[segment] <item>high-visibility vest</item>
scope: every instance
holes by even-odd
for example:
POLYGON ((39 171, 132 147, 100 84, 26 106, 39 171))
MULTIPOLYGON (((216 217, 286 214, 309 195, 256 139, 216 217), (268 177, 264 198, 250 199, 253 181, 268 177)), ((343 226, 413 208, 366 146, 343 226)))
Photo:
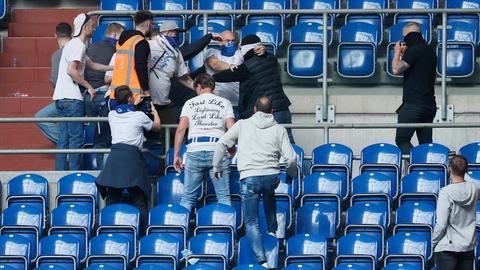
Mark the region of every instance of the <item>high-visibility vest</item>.
POLYGON ((120 86, 125 85, 129 86, 134 95, 143 94, 143 89, 142 89, 137 75, 135 63, 135 51, 136 45, 144 39, 141 35, 135 35, 130 38, 120 46, 117 42, 116 49, 116 53, 112 79, 111 86, 110 99, 114 99, 114 91, 116 87, 120 86))

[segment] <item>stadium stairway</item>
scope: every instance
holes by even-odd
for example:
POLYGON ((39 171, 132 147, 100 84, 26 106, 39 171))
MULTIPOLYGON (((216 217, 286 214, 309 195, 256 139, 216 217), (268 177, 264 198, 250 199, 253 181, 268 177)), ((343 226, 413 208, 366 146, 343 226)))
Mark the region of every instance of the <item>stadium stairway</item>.
MULTIPOLYGON (((14 9, 8 28, 8 37, 1 39, 0 68, 0 117, 31 117, 41 108, 51 102, 51 97, 53 93, 53 89, 49 82, 51 66, 50 56, 59 47, 54 37, 55 27, 58 22, 67 22, 71 24, 75 16, 81 12, 85 12, 95 8, 85 9, 14 9)), ((16 123, 12 124, 0 124, 0 149, 14 148, 25 149, 54 148, 54 145, 45 138, 33 123, 16 123)), ((54 155, 0 155, 0 170, 54 170, 54 155)))

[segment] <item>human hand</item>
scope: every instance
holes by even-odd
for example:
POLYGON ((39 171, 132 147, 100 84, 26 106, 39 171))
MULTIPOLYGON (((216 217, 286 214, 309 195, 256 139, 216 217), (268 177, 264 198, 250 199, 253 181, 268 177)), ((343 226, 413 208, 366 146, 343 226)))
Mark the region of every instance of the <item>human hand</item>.
POLYGON ((222 172, 214 172, 214 177, 216 180, 220 180, 222 177, 222 172))
POLYGON ((227 149, 227 156, 228 158, 232 158, 236 155, 236 151, 235 147, 231 147, 233 148, 227 149))
POLYGON ((184 167, 182 160, 182 159, 177 156, 175 157, 174 158, 174 164, 173 164, 175 169, 179 174, 181 171, 184 167))
POLYGON ((151 107, 152 113, 157 114, 157 112, 156 108, 153 103, 153 102, 150 103, 151 107))
POLYGON ((134 98, 134 104, 135 106, 139 104, 144 100, 142 99, 146 96, 143 94, 138 94, 140 95, 136 95, 134 98))
POLYGON ((406 49, 406 46, 400 42, 398 42, 395 44, 394 51, 395 55, 401 56, 402 55, 403 55, 406 49))
POLYGON ((264 45, 260 44, 254 47, 254 54, 260 56, 265 54, 266 52, 266 47, 264 45))
POLYGON ((212 37, 213 40, 221 42, 219 41, 223 41, 223 38, 221 37, 222 36, 217 34, 211 33, 212 37))
POLYGON ((233 72, 237 67, 238 69, 238 65, 233 64, 229 64, 229 69, 233 72))
POLYGON ((91 87, 87 88, 87 90, 91 97, 91 100, 94 100, 96 96, 96 92, 95 89, 94 89, 90 86, 91 87))

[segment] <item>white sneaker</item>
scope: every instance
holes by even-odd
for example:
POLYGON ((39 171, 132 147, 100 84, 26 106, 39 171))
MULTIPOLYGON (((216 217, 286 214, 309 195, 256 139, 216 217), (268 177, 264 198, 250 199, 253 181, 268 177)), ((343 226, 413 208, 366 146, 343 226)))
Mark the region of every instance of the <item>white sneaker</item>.
POLYGON ((268 234, 276 238, 277 238, 276 232, 269 232, 268 234))
POLYGON ((269 269, 268 266, 267 262, 264 263, 260 265, 263 267, 269 269))

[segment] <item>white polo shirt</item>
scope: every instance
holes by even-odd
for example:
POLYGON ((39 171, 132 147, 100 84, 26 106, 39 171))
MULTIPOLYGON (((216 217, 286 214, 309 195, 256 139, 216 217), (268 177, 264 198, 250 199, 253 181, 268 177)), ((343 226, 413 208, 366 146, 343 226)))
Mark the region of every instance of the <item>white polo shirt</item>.
POLYGON ((119 113, 115 110, 111 110, 108 115, 108 121, 110 126, 112 138, 112 144, 116 144, 121 143, 130 145, 135 146, 141 149, 143 148, 144 138, 144 130, 148 131, 152 129, 153 125, 153 121, 144 113, 139 111, 130 111, 122 113, 119 113))

